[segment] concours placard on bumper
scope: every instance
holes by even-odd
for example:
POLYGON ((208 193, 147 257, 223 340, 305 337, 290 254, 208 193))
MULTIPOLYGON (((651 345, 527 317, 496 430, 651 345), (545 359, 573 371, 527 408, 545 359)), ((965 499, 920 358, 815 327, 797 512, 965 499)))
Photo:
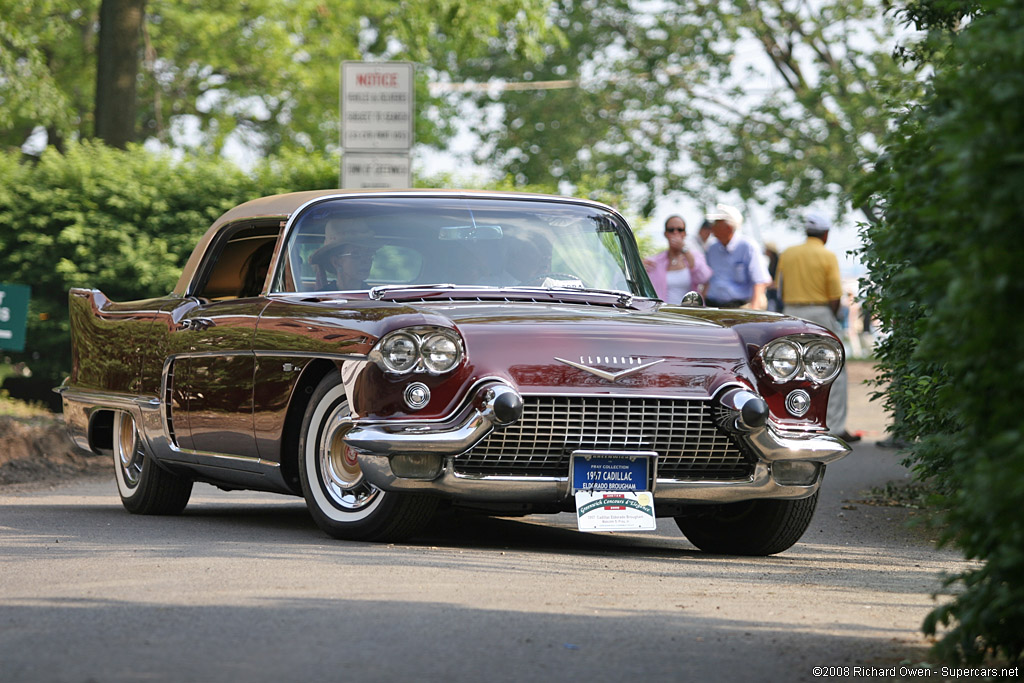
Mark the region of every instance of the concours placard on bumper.
POLYGON ((578 491, 575 495, 579 531, 587 532, 644 530, 651 531, 656 530, 653 495, 648 491, 634 492, 622 492, 578 491))

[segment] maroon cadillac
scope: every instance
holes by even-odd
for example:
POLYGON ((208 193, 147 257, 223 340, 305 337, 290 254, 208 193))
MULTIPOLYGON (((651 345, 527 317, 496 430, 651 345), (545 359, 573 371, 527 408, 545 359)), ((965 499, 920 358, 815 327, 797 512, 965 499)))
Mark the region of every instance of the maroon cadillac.
POLYGON ((176 514, 187 505, 194 482, 303 496, 314 520, 327 534, 341 539, 396 540, 420 532, 441 505, 500 515, 574 512, 582 530, 651 529, 656 517, 672 517, 689 541, 707 552, 755 555, 779 553, 798 541, 811 520, 826 465, 850 452, 823 424, 829 388, 844 363, 843 347, 832 334, 814 324, 772 313, 707 308, 695 292, 677 306, 656 299, 628 224, 616 211, 592 201, 540 195, 453 191, 347 192, 334 190, 287 194, 249 201, 225 213, 201 238, 172 293, 157 299, 113 303, 95 289, 70 290, 73 373, 60 389, 69 433, 79 447, 112 457, 123 507, 137 514, 176 514))

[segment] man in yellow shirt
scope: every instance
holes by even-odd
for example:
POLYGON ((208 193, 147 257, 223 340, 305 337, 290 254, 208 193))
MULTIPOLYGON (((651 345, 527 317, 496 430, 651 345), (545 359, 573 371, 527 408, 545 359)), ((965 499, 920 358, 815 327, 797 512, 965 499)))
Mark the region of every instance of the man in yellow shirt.
MULTIPOLYGON (((831 225, 827 218, 817 214, 807 214, 804 226, 807 237, 806 243, 786 249, 779 259, 776 276, 785 314, 811 321, 822 325, 841 338, 841 328, 836 317, 839 310, 842 291, 837 256, 825 248, 831 225)), ((846 428, 847 402, 847 373, 845 368, 834 381, 831 388, 826 421, 829 428, 833 433, 849 442, 859 441, 860 437, 849 433, 846 428)))

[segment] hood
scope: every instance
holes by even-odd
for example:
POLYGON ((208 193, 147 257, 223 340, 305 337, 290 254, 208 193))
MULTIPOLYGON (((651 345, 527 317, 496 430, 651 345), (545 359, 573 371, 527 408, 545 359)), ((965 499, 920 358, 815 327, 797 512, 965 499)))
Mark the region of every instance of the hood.
POLYGON ((651 306, 632 308, 565 303, 511 302, 468 302, 420 303, 416 308, 450 319, 463 336, 473 378, 498 377, 509 380, 524 393, 565 393, 567 387, 576 387, 583 393, 643 394, 708 397, 722 384, 742 378, 754 385, 743 341, 719 311, 651 306))

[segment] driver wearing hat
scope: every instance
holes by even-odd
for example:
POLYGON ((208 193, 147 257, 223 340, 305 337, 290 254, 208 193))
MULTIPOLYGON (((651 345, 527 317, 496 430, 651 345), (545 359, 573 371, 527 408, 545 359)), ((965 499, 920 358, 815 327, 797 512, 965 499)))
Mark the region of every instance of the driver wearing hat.
POLYGON ((330 219, 325 226, 325 242, 310 258, 310 262, 316 269, 317 287, 322 290, 358 290, 367 288, 366 279, 369 275, 377 246, 370 228, 360 219, 330 219))

